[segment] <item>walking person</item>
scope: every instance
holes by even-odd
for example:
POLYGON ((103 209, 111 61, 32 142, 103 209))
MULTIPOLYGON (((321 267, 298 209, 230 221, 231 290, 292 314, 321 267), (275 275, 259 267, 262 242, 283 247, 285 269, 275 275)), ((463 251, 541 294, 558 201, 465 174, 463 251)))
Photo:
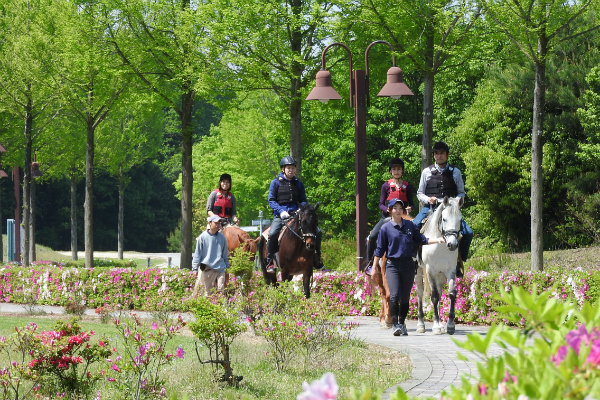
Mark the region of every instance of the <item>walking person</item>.
POLYGON ((209 296, 213 290, 220 292, 224 289, 226 277, 225 271, 229 267, 227 242, 225 237, 219 230, 221 226, 221 218, 217 215, 212 215, 207 218, 209 229, 203 232, 197 239, 196 247, 192 261, 192 271, 198 273, 193 294, 196 298, 200 289, 201 284, 204 288, 204 295, 209 296))
POLYGON ((230 174, 225 173, 220 176, 218 188, 211 192, 208 198, 206 207, 208 216, 217 215, 229 222, 239 225, 239 219, 237 218, 236 199, 231 191, 232 181, 230 174))
MULTIPOLYGON (((408 215, 413 209, 414 204, 413 199, 413 186, 406 181, 401 180, 404 170, 404 161, 396 156, 389 162, 389 172, 392 177, 383 184, 381 188, 379 207, 382 213, 381 218, 371 231, 367 243, 367 263, 371 263, 376 246, 378 233, 382 225, 390 220, 388 209, 388 203, 391 199, 396 198, 401 200, 407 204, 405 215, 408 215)), ((368 274, 371 272, 372 263, 365 269, 368 274)))
POLYGON ((415 246, 441 243, 445 241, 443 237, 435 239, 433 242, 420 233, 419 228, 411 221, 402 218, 407 206, 403 200, 395 198, 388 201, 388 211, 391 217, 390 221, 382 225, 377 240, 377 246, 374 253, 373 268, 373 273, 378 273, 380 259, 385 253, 387 260, 385 273, 390 294, 389 307, 393 325, 393 336, 408 335, 405 323, 409 308, 410 293, 414 282, 415 272, 415 264, 413 257, 415 246))
MULTIPOLYGON (((277 177, 270 184, 268 195, 268 199, 269 205, 273 211, 273 218, 268 235, 267 248, 267 256, 266 260, 267 272, 271 273, 276 271, 274 259, 279 247, 278 243, 279 235, 286 220, 290 218, 292 213, 298 209, 299 205, 304 206, 308 203, 304 185, 296 176, 296 160, 290 156, 286 156, 281 159, 279 164, 281 171, 277 177)), ((314 268, 321 269, 324 267, 321 261, 321 244, 322 234, 321 230, 317 227, 316 238, 316 250, 314 268)))
MULTIPOLYGON (((422 171, 417 196, 423 207, 413 221, 417 226, 421 227, 423 219, 425 218, 430 210, 433 211, 435 205, 445 197, 465 197, 464 182, 460 170, 447 162, 449 154, 449 146, 441 140, 434 144, 433 149, 435 164, 428 166, 422 171)), ((473 236, 473 231, 463 219, 461 222, 461 228, 460 232, 462 237, 459 244, 459 255, 456 270, 456 278, 463 278, 463 263, 467 260, 470 246, 473 236)))

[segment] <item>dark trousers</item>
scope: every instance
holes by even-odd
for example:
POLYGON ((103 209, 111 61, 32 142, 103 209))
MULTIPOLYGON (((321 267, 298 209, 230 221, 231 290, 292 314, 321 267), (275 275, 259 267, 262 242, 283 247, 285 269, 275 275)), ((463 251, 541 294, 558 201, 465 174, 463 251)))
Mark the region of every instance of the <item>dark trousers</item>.
MULTIPOLYGON (((285 222, 279 217, 274 217, 269 230, 267 245, 267 252, 272 255, 278 252, 278 237, 285 222)), ((317 226, 316 237, 316 250, 319 255, 321 254, 321 249, 322 231, 317 226)))
POLYGON ((386 265, 386 277, 390 294, 389 307, 391 317, 394 324, 399 323, 404 324, 407 315, 409 310, 409 303, 411 290, 414 282, 415 272, 415 265, 412 258, 401 258, 397 259, 388 259, 386 265))
POLYGON ((379 222, 375 225, 373 229, 372 229, 368 238, 367 247, 367 262, 370 263, 372 258, 373 258, 374 252, 377 246, 377 240, 379 231, 382 225, 386 222, 390 221, 391 217, 381 218, 379 222))

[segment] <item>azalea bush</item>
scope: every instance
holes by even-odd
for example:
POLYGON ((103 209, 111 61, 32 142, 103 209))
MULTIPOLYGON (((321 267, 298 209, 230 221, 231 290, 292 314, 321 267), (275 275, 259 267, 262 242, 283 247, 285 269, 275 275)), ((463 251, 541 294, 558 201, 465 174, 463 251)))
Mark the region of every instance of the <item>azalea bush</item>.
POLYGON ((150 324, 139 319, 134 313, 130 319, 123 321, 117 319, 114 322, 119 334, 122 356, 107 359, 110 365, 111 376, 107 378, 119 391, 120 398, 137 400, 161 397, 166 395, 165 381, 161 374, 164 369, 178 358, 183 358, 186 352, 180 345, 173 354, 167 350, 168 344, 174 337, 186 324, 179 315, 176 321, 170 320, 162 321, 162 323, 153 322, 150 324))
POLYGON ((22 328, 16 328, 14 337, 10 339, 0 338, 0 349, 7 354, 10 361, 14 354, 19 355, 0 371, 0 382, 3 398, 20 399, 34 394, 39 398, 47 398, 42 396, 58 397, 72 399, 87 398, 104 375, 104 370, 92 368, 93 364, 103 363, 113 353, 105 337, 96 343, 89 343, 94 331, 84 332, 76 321, 69 322, 58 321, 52 330, 38 333, 36 324, 30 323, 22 328))
MULTIPOLYGON (((133 309, 167 313, 188 311, 186 300, 190 297, 196 277, 190 271, 178 269, 142 268, 70 268, 41 264, 26 268, 8 264, 0 268, 0 301, 26 304, 32 307, 36 305, 66 305, 74 300, 74 293, 81 297, 83 303, 87 308, 108 307, 115 312, 133 309)), ((460 323, 509 323, 494 310, 501 303, 493 295, 502 289, 509 291, 514 287, 537 287, 538 292, 552 289, 552 298, 581 306, 585 300, 595 301, 600 295, 600 271, 577 268, 567 268, 550 267, 542 272, 522 271, 477 271, 471 268, 466 271, 464 278, 456 280, 456 321, 460 323)), ((330 310, 337 315, 378 315, 381 301, 377 291, 373 292, 368 275, 354 272, 319 272, 314 273, 311 285, 311 294, 326 302, 330 310)), ((243 313, 251 320, 256 320, 263 312, 261 301, 267 288, 261 273, 256 271, 250 273, 247 260, 240 254, 238 275, 231 274, 226 289, 222 294, 233 304, 241 304, 243 313)), ((416 286, 412 287, 409 318, 417 318, 416 286)), ((446 317, 450 301, 445 290, 440 303, 442 318, 446 317)), ((430 299, 425 297, 424 310, 426 318, 431 319, 433 312, 430 299)), ((300 276, 294 278, 292 287, 295 292, 302 295, 302 284, 300 276)))

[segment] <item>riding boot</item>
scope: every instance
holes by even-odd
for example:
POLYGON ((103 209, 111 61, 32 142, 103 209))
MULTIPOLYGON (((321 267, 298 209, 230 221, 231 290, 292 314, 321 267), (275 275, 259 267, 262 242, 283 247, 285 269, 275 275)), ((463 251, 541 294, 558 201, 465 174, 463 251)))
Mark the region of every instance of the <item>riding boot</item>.
POLYGON ((464 270, 464 264, 461 256, 459 252, 459 255, 457 260, 456 273, 456 277, 459 278, 463 278, 464 274, 463 272, 464 270))
POLYGON ((324 264, 322 262, 320 252, 316 251, 315 252, 313 259, 313 269, 318 270, 320 270, 324 268, 324 264))
POLYGON ((268 273, 272 273, 276 272, 276 266, 274 262, 275 255, 273 253, 269 253, 267 254, 266 263, 266 272, 268 273))

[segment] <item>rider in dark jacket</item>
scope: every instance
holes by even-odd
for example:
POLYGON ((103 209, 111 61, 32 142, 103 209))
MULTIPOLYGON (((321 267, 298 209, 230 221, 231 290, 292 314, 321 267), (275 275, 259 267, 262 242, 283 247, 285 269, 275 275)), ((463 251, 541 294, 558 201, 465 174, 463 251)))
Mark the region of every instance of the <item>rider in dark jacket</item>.
MULTIPOLYGON (((297 162, 292 156, 286 156, 281 159, 280 164, 281 171, 277 177, 270 183, 268 198, 269 205, 273 211, 273 220, 270 227, 267 244, 267 272, 275 272, 276 268, 273 262, 275 255, 278 251, 278 237, 281 230, 286 219, 290 218, 290 214, 296 211, 300 205, 306 205, 307 201, 304 184, 295 176, 297 162)), ((316 237, 316 263, 315 268, 320 269, 324 267, 320 259, 321 251, 321 241, 322 235, 321 230, 317 228, 316 237)))
MULTIPOLYGON (((461 173, 459 169, 447 163, 449 152, 449 146, 443 142, 439 141, 434 144, 433 149, 435 164, 427 167, 422 171, 419 187, 417 193, 417 197, 424 206, 412 222, 420 227, 429 210, 440 200, 446 196, 451 197, 465 197, 464 181, 461 173)), ((463 262, 467 260, 469 249, 473 236, 473 232, 464 220, 461 223, 461 232, 462 237, 459 246, 459 255, 456 274, 457 277, 463 277, 463 262)))

